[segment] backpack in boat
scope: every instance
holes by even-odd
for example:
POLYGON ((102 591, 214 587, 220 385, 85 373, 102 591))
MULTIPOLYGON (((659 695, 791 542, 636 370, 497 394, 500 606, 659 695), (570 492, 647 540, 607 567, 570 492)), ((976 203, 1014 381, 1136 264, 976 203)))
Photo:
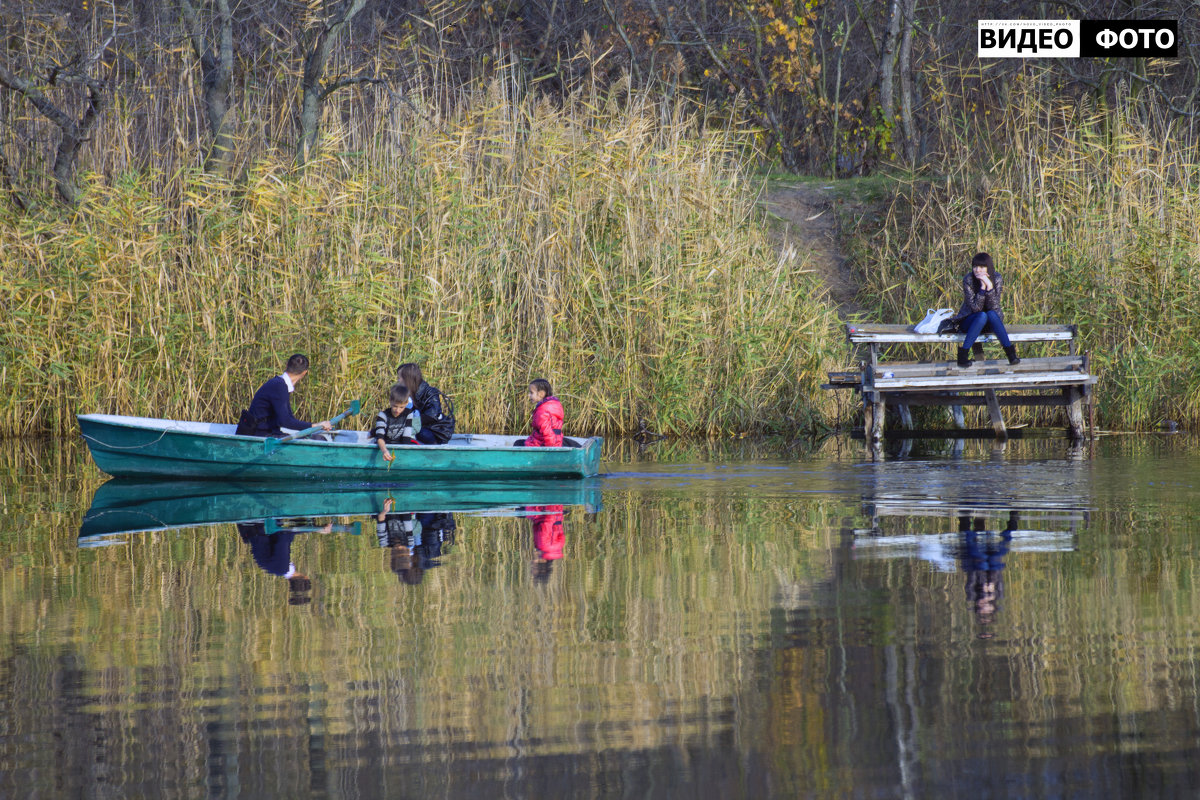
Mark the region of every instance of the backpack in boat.
POLYGON ((448 420, 453 423, 455 420, 454 405, 452 400, 443 392, 435 387, 431 387, 439 398, 439 402, 441 406, 443 418, 448 420))
POLYGON ((246 436, 263 436, 262 431, 268 428, 266 418, 253 416, 248 409, 242 409, 237 426, 235 430, 235 435, 246 436))

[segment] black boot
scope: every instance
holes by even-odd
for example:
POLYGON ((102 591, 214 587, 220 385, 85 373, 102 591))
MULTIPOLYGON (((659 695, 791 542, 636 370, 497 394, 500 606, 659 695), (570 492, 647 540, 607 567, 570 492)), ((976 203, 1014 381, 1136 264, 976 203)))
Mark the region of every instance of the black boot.
POLYGON ((1011 345, 1003 348, 1010 365, 1015 365, 1020 363, 1020 359, 1017 355, 1015 345, 1011 345))
POLYGON ((970 349, 959 347, 957 351, 957 366, 961 368, 966 368, 972 366, 974 362, 968 357, 970 349))

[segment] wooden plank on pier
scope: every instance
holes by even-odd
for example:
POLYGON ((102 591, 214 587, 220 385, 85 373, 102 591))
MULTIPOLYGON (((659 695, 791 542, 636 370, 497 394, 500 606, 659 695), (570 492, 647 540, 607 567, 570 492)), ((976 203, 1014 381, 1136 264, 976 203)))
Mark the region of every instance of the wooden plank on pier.
MULTIPOLYGON (((910 406, 948 406, 952 408, 966 406, 982 406, 988 403, 982 395, 962 395, 932 392, 884 392, 885 403, 904 403, 910 406)), ((1023 406, 1060 407, 1068 405, 1068 401, 1060 394, 1019 395, 997 395, 997 402, 1002 406, 1023 406)))
MULTIPOLYGON (((911 326, 907 325, 864 323, 854 323, 846 326, 848 341, 857 344, 893 344, 904 343, 963 342, 964 334, 958 332, 938 334, 920 334, 913 332, 911 326)), ((1005 327, 1012 342, 1071 341, 1075 338, 1076 328, 1072 325, 1016 325, 1005 327)), ((991 333, 980 335, 978 342, 992 342, 997 340, 991 333)))
POLYGON ((952 390, 1017 389, 1091 384, 1096 382, 1096 377, 1082 373, 1047 373, 976 375, 965 372, 960 376, 937 376, 904 378, 898 377, 886 378, 876 374, 873 387, 877 391, 934 390, 952 390))
MULTIPOLYGON (((978 361, 970 368, 961 368, 953 361, 889 362, 879 367, 879 371, 883 373, 892 372, 892 377, 913 376, 946 376, 968 374, 1016 374, 1032 372, 1076 372, 1083 371, 1084 360, 1083 356, 1048 356, 1050 357, 1023 358, 1019 364, 1011 365, 1005 359, 978 361)), ((853 375, 858 373, 835 373, 840 375, 853 375)), ((831 379, 834 373, 830 373, 831 379)))

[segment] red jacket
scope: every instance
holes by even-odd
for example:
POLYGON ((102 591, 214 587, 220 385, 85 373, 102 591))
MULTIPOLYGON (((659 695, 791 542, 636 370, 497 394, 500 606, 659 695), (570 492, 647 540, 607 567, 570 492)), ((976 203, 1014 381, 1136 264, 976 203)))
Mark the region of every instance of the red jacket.
POLYGON ((562 559, 565 543, 565 536, 563 526, 564 519, 563 506, 536 506, 526 508, 527 512, 542 512, 530 515, 534 538, 534 543, 540 557, 548 561, 562 559))
POLYGON ((562 406, 557 397, 549 396, 542 400, 533 411, 531 422, 532 433, 525 441, 526 447, 547 446, 562 447, 562 429, 564 414, 562 406))

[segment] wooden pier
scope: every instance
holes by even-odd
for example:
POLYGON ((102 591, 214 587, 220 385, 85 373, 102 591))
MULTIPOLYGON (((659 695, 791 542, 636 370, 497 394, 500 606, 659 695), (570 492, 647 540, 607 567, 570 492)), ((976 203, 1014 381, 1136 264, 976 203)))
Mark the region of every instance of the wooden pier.
POLYGON ((1098 380, 1090 373, 1088 355, 1077 353, 1075 325, 1021 325, 1008 327, 1009 339, 1016 345, 1035 342, 1063 342, 1067 348, 1067 355, 1020 359, 1020 364, 1010 365, 1006 359, 982 360, 983 344, 996 341, 992 334, 981 335, 973 347, 974 365, 960 369, 955 360, 901 361, 885 362, 883 348, 890 345, 947 344, 957 350, 966 338, 960 333, 918 334, 909 325, 853 324, 845 326, 849 343, 868 349, 858 371, 831 372, 823 389, 854 389, 862 395, 864 414, 864 437, 875 444, 883 439, 886 409, 889 404, 897 408, 903 428, 912 430, 911 406, 949 405, 956 427, 964 427, 962 406, 987 405, 996 439, 1008 438, 1002 415, 1002 406, 1060 406, 1066 409, 1067 429, 1073 439, 1083 439, 1085 431, 1084 405, 1088 406, 1087 427, 1093 429, 1094 412, 1091 388, 1098 380))

